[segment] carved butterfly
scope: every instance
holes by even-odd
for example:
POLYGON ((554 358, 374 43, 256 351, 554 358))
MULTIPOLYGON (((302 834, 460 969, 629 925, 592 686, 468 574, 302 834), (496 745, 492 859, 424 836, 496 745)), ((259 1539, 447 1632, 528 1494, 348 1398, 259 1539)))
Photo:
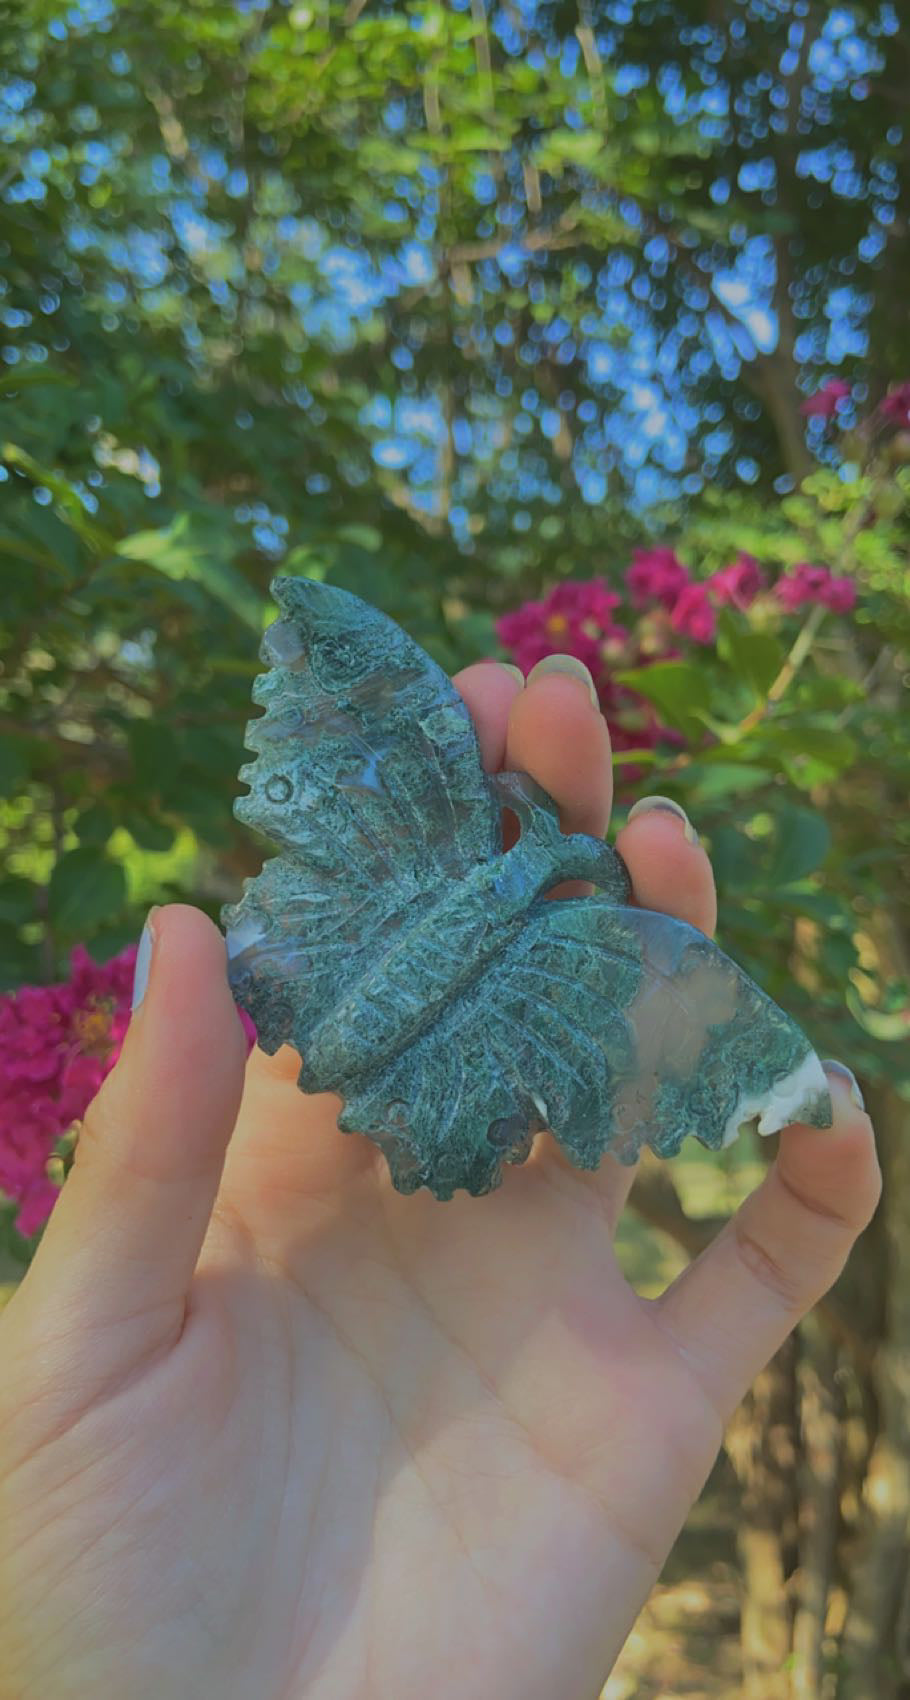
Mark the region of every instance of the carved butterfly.
POLYGON ((265 1052, 289 1042, 303 1059, 298 1082, 304 1092, 333 1091, 345 1100, 338 1127, 368 1135, 384 1152, 397 1190, 483 1194, 500 1183, 503 1163, 523 1162, 538 1131, 546 1126, 579 1168, 595 1169, 606 1149, 631 1164, 646 1143, 662 1157, 673 1156, 689 1133, 714 1150, 731 1142, 745 1122, 768 1134, 795 1120, 830 1126, 831 1106, 821 1065, 798 1026, 706 937, 682 921, 631 906, 626 865, 609 845, 584 835, 562 835, 554 802, 524 774, 485 775, 469 712, 448 677, 391 619, 347 592, 304 579, 284 578, 271 587, 283 615, 267 630, 260 655, 271 669, 255 681, 253 698, 266 712, 247 727, 246 742, 257 758, 239 772, 251 791, 235 803, 235 813, 281 849, 224 914, 233 995, 252 1017, 265 1052), (567 879, 586 879, 599 889, 593 896, 548 900, 547 891, 567 879), (504 853, 501 816, 506 805, 520 821, 520 840, 504 853))

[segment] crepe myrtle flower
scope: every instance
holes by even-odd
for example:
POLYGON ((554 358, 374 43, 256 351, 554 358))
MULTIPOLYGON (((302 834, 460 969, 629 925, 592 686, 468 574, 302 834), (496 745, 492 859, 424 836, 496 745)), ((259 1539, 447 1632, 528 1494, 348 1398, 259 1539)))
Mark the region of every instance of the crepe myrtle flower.
POLYGON ((849 398, 851 391, 851 383, 841 379, 832 379, 825 383, 811 396, 806 398, 800 405, 800 412, 807 418, 820 418, 827 421, 835 417, 841 402, 849 398))
MULTIPOLYGON (((50 1214, 59 1192, 47 1169, 59 1140, 77 1125, 119 1056, 129 1021, 136 948, 133 944, 105 963, 97 964, 81 944, 72 951, 69 977, 65 982, 47 986, 26 986, 0 997, 0 1191, 17 1204, 16 1228, 26 1238, 37 1233, 50 1214)), ((251 1048, 256 1029, 245 1012, 239 1012, 251 1048)))
POLYGON ((856 603, 856 588, 850 577, 834 575, 828 566, 799 563, 779 579, 774 587, 774 596, 789 613, 810 604, 820 605, 840 614, 851 612, 856 603))

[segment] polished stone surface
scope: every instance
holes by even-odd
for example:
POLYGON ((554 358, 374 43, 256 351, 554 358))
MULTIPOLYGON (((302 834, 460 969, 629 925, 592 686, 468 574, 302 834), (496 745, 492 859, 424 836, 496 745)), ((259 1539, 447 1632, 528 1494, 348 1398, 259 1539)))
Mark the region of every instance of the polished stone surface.
POLYGON ((601 840, 560 832, 554 803, 524 774, 484 775, 469 713, 448 677, 391 619, 344 591, 303 579, 278 579, 272 588, 282 615, 266 632, 261 653, 269 668, 252 691, 265 713, 249 725, 246 742, 257 758, 240 771, 251 790, 234 805, 237 816, 280 848, 224 915, 234 995, 251 1016, 267 1053, 289 1042, 303 1058, 298 1082, 305 1092, 332 1090, 345 1100, 338 1126, 370 1136, 386 1155, 394 1184, 405 1193, 426 1185, 440 1199, 463 1187, 476 1196, 499 1184, 503 1163, 523 1161, 538 1130, 548 1127, 577 1167, 595 1169, 606 1150, 630 1164, 645 1144, 667 1158, 690 1133, 711 1149, 728 1144, 747 1121, 767 1134, 795 1120, 830 1126, 831 1106, 821 1065, 798 1026, 708 939, 681 921, 629 906, 629 879, 621 857, 601 840), (598 888, 595 896, 549 900, 546 892, 567 879, 586 879, 598 888), (521 821, 520 841, 503 854, 501 822, 504 805, 521 821))

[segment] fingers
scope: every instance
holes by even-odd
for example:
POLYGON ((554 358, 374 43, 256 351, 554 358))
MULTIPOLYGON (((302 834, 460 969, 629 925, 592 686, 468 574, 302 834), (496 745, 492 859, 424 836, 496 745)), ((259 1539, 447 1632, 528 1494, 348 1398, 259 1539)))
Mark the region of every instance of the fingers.
POLYGON ((616 847, 625 861, 632 881, 635 900, 639 907, 662 912, 689 923, 708 935, 714 934, 717 912, 716 891, 710 861, 684 811, 667 799, 646 796, 632 808, 626 825, 617 836, 616 847))
MULTIPOLYGON (((564 658, 552 657, 544 670, 533 669, 524 691, 512 697, 502 765, 527 772, 558 802, 563 829, 602 836, 608 824, 612 799, 612 765, 609 733, 582 674, 553 666, 564 658)), ((675 806, 657 807, 644 800, 617 838, 617 847, 627 864, 637 905, 667 913, 711 933, 716 921, 716 896, 710 862, 682 811, 675 806)), ((538 1141, 532 1161, 542 1165, 552 1182, 595 1196, 608 1232, 613 1233, 635 1178, 635 1167, 622 1165, 608 1153, 595 1173, 583 1174, 572 1167, 553 1139, 545 1135, 538 1141)), ((585 889, 576 884, 561 888, 560 894, 575 894, 585 889)))
POLYGON ((487 772, 498 772, 505 764, 506 733, 511 705, 524 687, 518 670, 504 664, 481 662, 467 667, 453 677, 453 683, 470 711, 480 748, 483 765, 487 772))
POLYGON ((588 833, 602 838, 609 821, 613 789, 611 748, 607 727, 583 674, 551 667, 553 663, 574 658, 549 657, 550 670, 532 670, 524 691, 516 692, 511 703, 502 766, 509 770, 529 773, 558 804, 563 831, 588 833))
POLYGON ((850 1082, 827 1067, 835 1120, 830 1131, 796 1125, 782 1132, 777 1160, 757 1190, 747 1199, 711 1245, 653 1303, 659 1323, 691 1367, 725 1422, 759 1371, 766 1364, 797 1323, 838 1277, 854 1242, 874 1214, 882 1185, 871 1123, 850 1095, 850 1082))
POLYGON ((224 942, 212 922, 200 912, 182 905, 155 911, 147 990, 132 1019, 120 1058, 87 1113, 73 1166, 26 1281, 30 1302, 49 1302, 79 1324, 121 1325, 115 1332, 130 1335, 130 1351, 159 1343, 182 1327, 185 1298, 208 1224, 242 1088, 246 1042, 226 979, 224 942))

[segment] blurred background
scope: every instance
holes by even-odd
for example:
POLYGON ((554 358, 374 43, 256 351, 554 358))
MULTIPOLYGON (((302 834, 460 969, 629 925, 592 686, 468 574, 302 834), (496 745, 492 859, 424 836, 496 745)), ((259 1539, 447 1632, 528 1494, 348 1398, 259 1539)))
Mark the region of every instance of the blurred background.
MULTIPOLYGON (((10 1292, 52 1207, 84 1106, 115 1056, 124 1029, 135 941, 148 903, 184 895, 216 914, 264 853, 230 815, 271 576, 277 571, 331 579, 389 611, 450 670, 490 654, 521 664, 567 649, 592 667, 615 738, 618 816, 643 789, 682 801, 712 852, 721 892, 720 943, 805 1025, 820 1053, 852 1062, 877 1120, 886 1193, 843 1278, 762 1376, 732 1423, 718 1466, 605 1692, 609 1700, 893 1700, 910 1695, 910 1034, 907 681, 910 676, 910 32, 896 5, 795 0, 318 0, 76 0, 0 0, 0 1172, 1 1276, 10 1292)), ((746 1139, 719 1158, 694 1145, 672 1164, 643 1166, 620 1234, 623 1264, 641 1292, 658 1293, 761 1175, 769 1151, 746 1139)))

